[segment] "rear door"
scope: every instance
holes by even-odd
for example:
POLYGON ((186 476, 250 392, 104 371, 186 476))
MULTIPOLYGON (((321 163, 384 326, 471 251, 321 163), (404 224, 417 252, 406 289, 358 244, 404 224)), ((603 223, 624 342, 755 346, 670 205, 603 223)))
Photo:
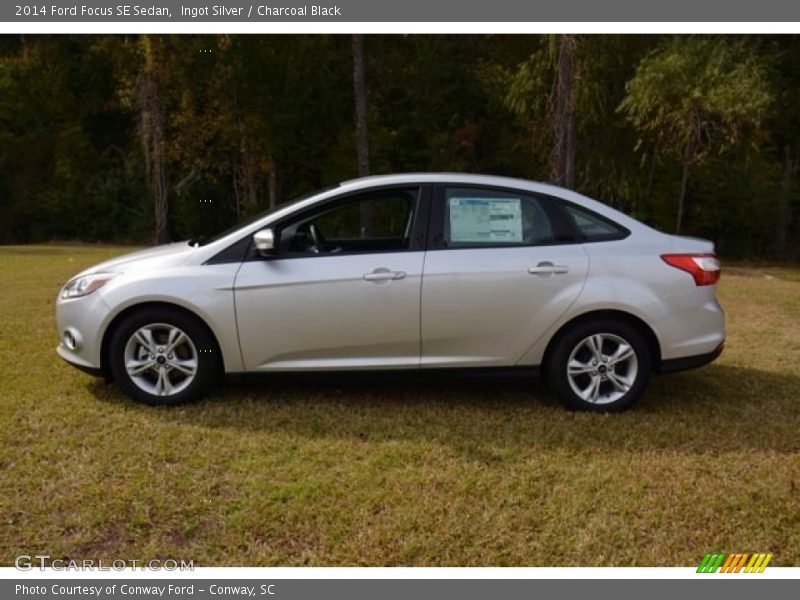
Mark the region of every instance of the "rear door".
POLYGON ((425 258, 421 303, 422 366, 512 366, 568 308, 579 296, 588 270, 588 257, 561 213, 548 203, 548 199, 525 192, 476 186, 436 186, 433 200, 429 250, 425 258))

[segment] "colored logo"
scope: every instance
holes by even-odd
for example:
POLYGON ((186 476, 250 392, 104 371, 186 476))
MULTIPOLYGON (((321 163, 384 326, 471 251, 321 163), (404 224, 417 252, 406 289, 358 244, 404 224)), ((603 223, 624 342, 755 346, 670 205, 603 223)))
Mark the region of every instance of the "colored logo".
POLYGON ((753 554, 741 553, 727 554, 719 551, 719 553, 707 553, 702 560, 696 571, 698 573, 737 573, 741 572, 746 573, 763 573, 773 556, 771 553, 757 553, 753 554))

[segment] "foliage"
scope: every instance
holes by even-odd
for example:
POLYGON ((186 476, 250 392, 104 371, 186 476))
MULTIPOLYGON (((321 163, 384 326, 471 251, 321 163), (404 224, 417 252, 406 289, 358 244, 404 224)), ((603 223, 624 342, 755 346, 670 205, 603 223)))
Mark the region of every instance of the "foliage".
POLYGON ((747 130, 760 126, 772 98, 763 62, 747 41, 691 36, 675 36, 664 47, 640 61, 635 75, 627 84, 627 96, 619 106, 637 130, 653 139, 654 144, 663 149, 673 149, 681 160, 694 164, 701 160, 711 151, 720 154, 736 144, 747 130))
MULTIPOLYGON (((736 37, 603 35, 577 37, 574 68, 575 188, 666 229, 672 228, 682 165, 688 159, 694 171, 686 191, 686 232, 712 236, 726 252, 742 255, 800 256, 797 173, 800 144, 798 41, 794 36, 736 37)), ((166 35, 158 37, 160 97, 164 112, 164 176, 172 238, 205 237, 271 205, 357 175, 351 36, 166 35)), ((153 197, 142 139, 137 91, 145 63, 140 35, 12 36, 0 36, 0 243, 66 239, 152 242, 155 227, 153 197)), ((364 36, 370 164, 373 173, 440 170, 480 172, 547 180, 553 141, 553 100, 557 44, 553 36, 364 36)))
POLYGON ((642 136, 649 138, 652 155, 662 152, 674 156, 683 168, 678 205, 677 230, 680 230, 689 168, 701 162, 710 154, 719 155, 738 144, 749 134, 751 144, 758 141, 758 130, 772 100, 764 62, 748 40, 732 40, 722 37, 675 36, 662 47, 640 61, 634 77, 626 85, 627 95, 618 107, 642 136))

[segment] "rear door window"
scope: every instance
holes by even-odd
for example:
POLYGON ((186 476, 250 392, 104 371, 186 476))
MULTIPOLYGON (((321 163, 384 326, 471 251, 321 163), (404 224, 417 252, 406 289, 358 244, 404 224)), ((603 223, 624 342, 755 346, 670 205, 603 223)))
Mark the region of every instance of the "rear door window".
POLYGON ((537 198, 518 193, 476 188, 449 187, 445 189, 444 200, 443 237, 444 245, 451 248, 468 247, 494 247, 536 245, 554 242, 553 226, 546 211, 537 198))

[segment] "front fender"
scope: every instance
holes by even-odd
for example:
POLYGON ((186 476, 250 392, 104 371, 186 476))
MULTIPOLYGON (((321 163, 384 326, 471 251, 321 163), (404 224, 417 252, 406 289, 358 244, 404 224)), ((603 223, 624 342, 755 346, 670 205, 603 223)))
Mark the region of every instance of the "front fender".
POLYGON ((208 326, 219 344, 225 372, 238 372, 244 370, 239 344, 234 305, 233 284, 238 264, 230 264, 184 266, 159 272, 155 275, 144 273, 124 274, 104 295, 104 300, 112 309, 105 315, 100 328, 103 338, 113 321, 125 311, 135 306, 148 303, 166 303, 180 307, 194 314, 208 326))

